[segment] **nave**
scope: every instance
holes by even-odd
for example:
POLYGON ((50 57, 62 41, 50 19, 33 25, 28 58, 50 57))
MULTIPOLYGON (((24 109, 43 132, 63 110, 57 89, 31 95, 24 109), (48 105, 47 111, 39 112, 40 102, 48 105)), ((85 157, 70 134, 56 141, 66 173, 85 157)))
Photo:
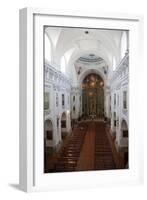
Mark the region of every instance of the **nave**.
POLYGON ((83 122, 79 122, 77 126, 72 132, 69 136, 67 136, 58 151, 53 153, 52 155, 46 155, 46 167, 45 171, 46 173, 51 172, 67 172, 77 171, 100 170, 109 170, 118 168, 116 158, 117 160, 116 155, 114 156, 112 152, 112 145, 109 140, 109 138, 106 131, 106 123, 102 121, 87 121, 83 122))
POLYGON ((45 27, 44 36, 44 48, 45 52, 44 63, 44 172, 84 171, 91 170, 124 169, 129 169, 129 78, 129 30, 92 29, 65 27, 45 27))

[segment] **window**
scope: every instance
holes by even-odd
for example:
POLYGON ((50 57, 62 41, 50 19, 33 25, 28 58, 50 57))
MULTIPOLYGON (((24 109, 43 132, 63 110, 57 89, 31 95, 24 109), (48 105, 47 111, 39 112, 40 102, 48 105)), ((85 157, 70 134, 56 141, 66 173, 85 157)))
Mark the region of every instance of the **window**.
POLYGON ((116 120, 114 120, 114 127, 116 127, 116 120))
POLYGON ((44 94, 44 110, 48 110, 49 108, 49 94, 50 93, 46 92, 44 94))
POLYGON ((61 122, 61 128, 66 128, 66 121, 64 120, 62 121, 61 122))
POLYGON ((114 107, 116 104, 116 94, 114 94, 114 107))
POLYGON ((116 127, 116 115, 115 111, 113 115, 114 119, 114 127, 116 127))
POLYGON ((65 104, 65 103, 64 100, 65 102, 64 95, 64 94, 62 94, 62 106, 66 105, 65 104))
POLYGON ((73 103, 75 100, 75 96, 73 96, 73 103))
POLYGON ((123 137, 128 137, 128 130, 123 130, 123 137))
POLYGON ((73 110, 75 113, 75 106, 73 106, 73 110))
POLYGON ((52 130, 47 130, 46 133, 46 139, 48 140, 52 140, 53 138, 52 130))
POLYGON ((123 91, 123 109, 127 109, 127 91, 123 91))
POLYGON ((128 127, 126 121, 123 120, 121 124, 122 134, 123 137, 128 137, 128 127))

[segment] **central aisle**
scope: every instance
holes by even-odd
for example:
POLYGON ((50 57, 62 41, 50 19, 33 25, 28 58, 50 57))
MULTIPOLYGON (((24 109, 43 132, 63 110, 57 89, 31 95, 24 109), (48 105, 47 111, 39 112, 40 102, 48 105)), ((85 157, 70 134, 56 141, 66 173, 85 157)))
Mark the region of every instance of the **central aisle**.
POLYGON ((94 163, 95 157, 94 159, 95 151, 95 122, 91 121, 93 122, 87 122, 86 124, 88 125, 88 129, 85 136, 84 142, 80 155, 80 157, 77 164, 76 170, 79 171, 93 170, 94 168, 94 163))

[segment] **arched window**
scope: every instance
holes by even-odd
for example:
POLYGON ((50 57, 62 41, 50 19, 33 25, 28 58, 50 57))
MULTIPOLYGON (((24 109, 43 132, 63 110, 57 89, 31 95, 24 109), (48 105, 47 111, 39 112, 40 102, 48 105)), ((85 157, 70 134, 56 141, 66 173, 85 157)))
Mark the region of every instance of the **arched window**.
POLYGON ((116 127, 116 115, 115 111, 113 115, 114 119, 114 127, 116 127))
POLYGON ((116 92, 114 95, 114 106, 116 106, 116 92))
POLYGON ((44 95, 44 110, 48 110, 49 108, 49 94, 50 96, 49 92, 45 92, 44 95))
POLYGON ((65 97, 63 93, 62 95, 62 106, 66 105, 65 104, 65 97))
POLYGON ((127 109, 127 91, 123 91, 123 109, 127 109))
POLYGON ((65 75, 66 69, 66 65, 65 58, 66 57, 62 56, 61 61, 61 73, 62 71, 65 75))
POLYGON ((123 120, 121 124, 122 136, 124 137, 128 137, 128 128, 127 124, 125 120, 123 120))
POLYGON ((45 135, 45 139, 48 140, 53 140, 53 126, 51 121, 50 120, 46 120, 44 125, 45 135))
POLYGON ((44 52, 45 50, 45 60, 48 60, 46 61, 51 62, 51 42, 48 36, 47 35, 46 33, 45 35, 45 39, 44 43, 45 47, 44 52))
POLYGON ((61 117, 61 128, 66 128, 66 116, 65 112, 64 112, 61 117))

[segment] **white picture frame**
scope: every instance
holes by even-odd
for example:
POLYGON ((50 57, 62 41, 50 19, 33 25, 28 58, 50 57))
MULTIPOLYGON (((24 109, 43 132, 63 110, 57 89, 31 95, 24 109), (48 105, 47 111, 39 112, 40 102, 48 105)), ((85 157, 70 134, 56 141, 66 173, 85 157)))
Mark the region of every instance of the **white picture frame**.
POLYGON ((55 190, 60 189, 68 189, 85 188, 103 186, 138 184, 143 183, 143 132, 137 112, 136 108, 137 104, 136 93, 140 89, 135 87, 135 82, 140 70, 143 65, 142 61, 143 29, 143 17, 139 15, 104 13, 95 13, 76 11, 55 11, 44 9, 25 8, 20 10, 20 150, 19 148, 20 156, 20 169, 20 189, 27 192, 55 190), (43 70, 43 58, 42 60, 43 49, 40 38, 43 38, 42 29, 44 25, 56 26, 91 27, 96 28, 98 27, 120 29, 126 29, 130 31, 130 95, 129 102, 130 108, 129 112, 130 114, 129 118, 130 128, 130 147, 129 151, 130 161, 130 168, 127 170, 117 170, 84 172, 66 173, 48 174, 44 175, 42 170, 43 160, 43 136, 42 138, 43 130, 43 91, 43 70), (137 67, 139 63, 139 70, 137 67))

